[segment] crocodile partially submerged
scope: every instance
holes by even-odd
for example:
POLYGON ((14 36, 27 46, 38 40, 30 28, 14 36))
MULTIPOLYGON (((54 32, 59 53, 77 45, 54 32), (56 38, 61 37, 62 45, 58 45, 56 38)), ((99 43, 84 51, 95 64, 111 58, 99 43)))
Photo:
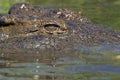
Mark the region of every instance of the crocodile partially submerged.
POLYGON ((80 51, 80 49, 86 49, 91 47, 102 46, 102 48, 104 48, 108 46, 111 46, 110 49, 117 49, 119 52, 120 48, 120 32, 118 31, 113 30, 102 25, 95 24, 93 23, 88 19, 84 17, 81 13, 82 12, 78 12, 68 9, 57 9, 43 8, 39 6, 32 5, 25 3, 17 3, 11 7, 8 13, 9 14, 0 14, 0 50, 1 52, 10 51, 8 52, 17 51, 21 51, 25 52, 32 51, 37 51, 39 52, 44 51, 53 52, 57 51, 59 52, 76 51, 74 50, 80 51))

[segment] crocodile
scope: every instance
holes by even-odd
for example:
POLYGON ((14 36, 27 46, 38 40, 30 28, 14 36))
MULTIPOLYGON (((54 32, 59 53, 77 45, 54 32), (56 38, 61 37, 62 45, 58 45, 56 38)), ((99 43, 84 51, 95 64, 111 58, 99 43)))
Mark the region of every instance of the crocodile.
POLYGON ((102 46, 102 49, 108 49, 108 48, 113 50, 116 49, 120 52, 120 32, 116 30, 114 30, 102 25, 93 23, 92 21, 83 16, 84 15, 80 12, 69 9, 64 8, 60 9, 56 9, 46 8, 36 5, 32 5, 27 3, 15 3, 10 9, 8 13, 4 14, 0 14, 0 51, 3 52, 7 52, 5 51, 11 52, 15 51, 22 52, 32 52, 30 51, 36 52, 34 51, 41 52, 55 52, 55 51, 63 53, 68 52, 78 52, 82 50, 80 49, 83 49, 90 51, 91 48, 95 48, 98 46, 102 46))

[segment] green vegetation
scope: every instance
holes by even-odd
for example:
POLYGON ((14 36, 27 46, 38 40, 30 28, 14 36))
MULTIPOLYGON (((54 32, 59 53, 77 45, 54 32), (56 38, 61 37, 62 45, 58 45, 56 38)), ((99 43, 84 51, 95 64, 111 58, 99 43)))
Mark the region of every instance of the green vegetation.
POLYGON ((8 11, 10 7, 11 6, 15 3, 20 2, 25 2, 25 0, 0 0, 0 13, 4 13, 8 12, 8 11))

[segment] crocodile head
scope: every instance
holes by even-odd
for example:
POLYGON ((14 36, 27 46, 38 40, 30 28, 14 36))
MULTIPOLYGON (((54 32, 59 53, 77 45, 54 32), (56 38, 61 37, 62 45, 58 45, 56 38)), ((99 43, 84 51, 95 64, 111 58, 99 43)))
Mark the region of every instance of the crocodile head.
MULTIPOLYGON (((69 9, 55 9, 43 8, 39 6, 36 6, 24 3, 17 3, 11 7, 9 13, 7 14, 1 14, 0 17, 0 47, 1 51, 8 51, 10 52, 11 50, 20 51, 31 51, 29 52, 33 51, 46 52, 46 51, 51 52, 56 52, 54 51, 60 52, 64 52, 79 51, 82 49, 87 49, 94 46, 101 46, 107 45, 111 46, 120 44, 120 32, 113 30, 101 25, 94 24, 89 20, 82 15, 81 12, 77 12, 69 9)), ((120 49, 120 45, 116 48, 120 49)))

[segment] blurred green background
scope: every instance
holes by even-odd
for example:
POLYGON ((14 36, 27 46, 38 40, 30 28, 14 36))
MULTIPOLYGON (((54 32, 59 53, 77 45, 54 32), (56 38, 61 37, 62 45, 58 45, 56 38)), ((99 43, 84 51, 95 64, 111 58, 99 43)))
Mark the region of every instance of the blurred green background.
POLYGON ((71 8, 75 10, 80 11, 84 14, 83 15, 90 19, 95 23, 106 25, 110 27, 115 29, 120 30, 120 0, 0 0, 0 13, 7 13, 10 7, 11 6, 16 3, 19 2, 27 2, 31 4, 34 4, 48 7, 55 8, 71 8))

